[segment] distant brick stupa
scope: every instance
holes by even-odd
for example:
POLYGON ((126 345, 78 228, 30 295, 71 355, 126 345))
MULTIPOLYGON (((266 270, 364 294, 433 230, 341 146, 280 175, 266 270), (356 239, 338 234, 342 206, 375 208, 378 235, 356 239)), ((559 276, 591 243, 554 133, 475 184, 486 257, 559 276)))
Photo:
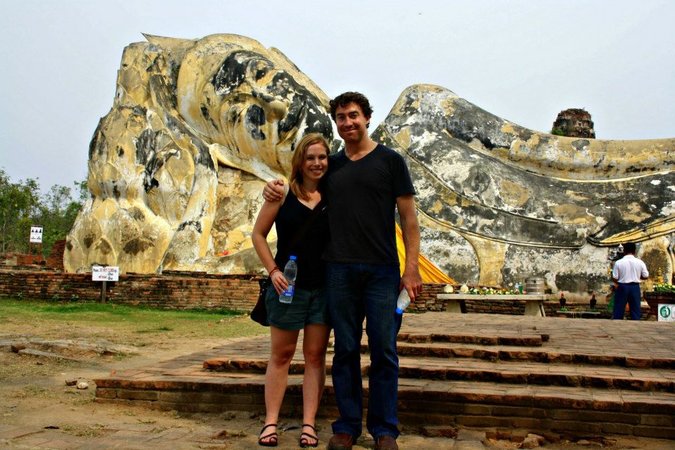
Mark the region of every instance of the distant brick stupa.
POLYGON ((551 133, 557 135, 571 137, 590 138, 595 139, 594 124, 589 113, 585 109, 572 108, 561 111, 558 115, 553 125, 551 133))

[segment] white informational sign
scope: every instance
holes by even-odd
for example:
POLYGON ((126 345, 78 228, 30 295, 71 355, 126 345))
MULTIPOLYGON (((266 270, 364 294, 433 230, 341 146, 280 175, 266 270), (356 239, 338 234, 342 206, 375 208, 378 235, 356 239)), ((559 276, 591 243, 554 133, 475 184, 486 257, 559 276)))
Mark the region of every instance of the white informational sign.
POLYGON ((660 321, 671 322, 675 322, 675 304, 658 304, 657 313, 657 320, 660 321))
POLYGON ((43 227, 37 226, 31 226, 30 233, 30 238, 29 242, 32 243, 42 243, 43 231, 43 227))
POLYGON ((92 281, 119 281, 119 267, 115 266, 92 266, 92 281))

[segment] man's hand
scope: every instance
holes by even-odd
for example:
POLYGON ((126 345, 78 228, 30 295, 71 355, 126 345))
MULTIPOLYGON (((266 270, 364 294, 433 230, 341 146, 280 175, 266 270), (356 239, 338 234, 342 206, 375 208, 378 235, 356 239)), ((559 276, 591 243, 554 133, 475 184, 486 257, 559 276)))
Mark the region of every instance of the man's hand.
POLYGON ((272 202, 276 202, 282 200, 284 195, 284 179, 277 179, 267 182, 263 190, 263 198, 267 201, 272 202))
POLYGON ((417 297, 421 294, 423 285, 421 277, 419 270, 410 272, 406 271, 401 278, 400 287, 402 289, 406 289, 410 297, 412 303, 414 303, 417 297))
POLYGON ((405 288, 413 303, 422 291, 422 281, 419 269, 420 230, 416 215, 416 211, 414 199, 412 195, 396 197, 397 207, 401 221, 401 228, 405 252, 405 262, 403 274, 401 278, 400 288, 405 288))

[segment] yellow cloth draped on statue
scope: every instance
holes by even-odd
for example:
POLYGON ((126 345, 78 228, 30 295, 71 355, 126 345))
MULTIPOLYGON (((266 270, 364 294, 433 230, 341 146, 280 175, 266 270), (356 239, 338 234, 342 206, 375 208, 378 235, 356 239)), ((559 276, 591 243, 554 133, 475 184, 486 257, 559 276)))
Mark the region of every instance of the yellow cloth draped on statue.
MULTIPOLYGON (((456 284, 455 280, 454 280, 444 273, 430 261, 420 253, 419 258, 419 268, 421 277, 423 283, 435 283, 456 284)), ((403 240, 402 232, 399 225, 396 223, 396 238, 397 250, 401 273, 402 274, 405 264, 405 250, 403 240)))

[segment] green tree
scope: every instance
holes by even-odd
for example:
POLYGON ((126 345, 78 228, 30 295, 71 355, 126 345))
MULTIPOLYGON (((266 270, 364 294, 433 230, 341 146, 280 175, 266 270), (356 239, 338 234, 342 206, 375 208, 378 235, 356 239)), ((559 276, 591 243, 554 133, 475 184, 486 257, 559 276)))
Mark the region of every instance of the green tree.
POLYGON ((55 242, 65 238, 70 230, 84 202, 89 196, 85 180, 74 184, 78 196, 73 199, 73 189, 55 184, 45 195, 41 196, 38 182, 32 178, 16 183, 12 182, 4 170, 0 169, 0 253, 11 252, 28 253, 29 249, 30 226, 43 226, 43 241, 42 250, 43 256, 48 256, 55 242))
POLYGON ((50 252, 55 242, 65 238, 72 227, 75 220, 84 201, 88 196, 86 181, 73 183, 79 190, 77 199, 73 199, 73 191, 71 188, 59 185, 53 185, 48 193, 43 197, 38 210, 38 214, 35 219, 43 228, 43 253, 46 257, 50 252))
POLYGON ((39 206, 40 199, 39 194, 39 186, 36 180, 30 178, 14 184, 4 170, 0 169, 0 252, 27 252, 29 235, 34 216, 39 206))

